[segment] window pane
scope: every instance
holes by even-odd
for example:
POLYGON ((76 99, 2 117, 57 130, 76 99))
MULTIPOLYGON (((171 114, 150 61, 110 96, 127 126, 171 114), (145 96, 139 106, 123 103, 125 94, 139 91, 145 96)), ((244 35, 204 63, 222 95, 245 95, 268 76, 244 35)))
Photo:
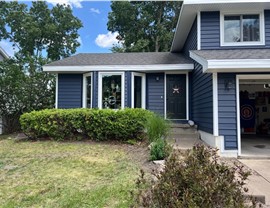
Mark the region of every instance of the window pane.
POLYGON ((135 76, 134 79, 134 108, 141 108, 142 106, 142 77, 138 76, 135 76))
POLYGON ((259 15, 243 15, 243 41, 260 41, 260 34, 259 15))
POLYGON ((88 76, 86 79, 86 106, 87 108, 91 108, 91 76, 88 76))
POLYGON ((102 108, 119 109, 121 108, 121 90, 122 92, 121 85, 121 75, 103 75, 102 78, 102 108))
POLYGON ((241 34, 240 30, 241 26, 240 21, 240 16, 225 16, 224 19, 224 42, 240 42, 241 40, 241 34))

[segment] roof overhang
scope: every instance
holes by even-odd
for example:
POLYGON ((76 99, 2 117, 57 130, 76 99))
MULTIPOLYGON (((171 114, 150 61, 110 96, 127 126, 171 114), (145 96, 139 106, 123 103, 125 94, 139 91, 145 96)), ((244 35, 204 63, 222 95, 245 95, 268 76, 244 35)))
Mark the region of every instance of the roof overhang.
POLYGON ((158 65, 103 65, 83 66, 43 66, 43 71, 45 72, 58 73, 83 73, 93 71, 132 71, 147 72, 168 71, 166 70, 177 71, 192 71, 194 68, 194 64, 160 64, 158 65))
POLYGON ((193 23, 196 17, 198 12, 205 11, 214 11, 229 12, 233 12, 250 11, 248 12, 257 11, 255 12, 261 11, 265 9, 270 9, 270 1, 268 0, 211 0, 185 0, 182 5, 182 6, 175 33, 171 49, 171 52, 181 52, 182 49, 187 38, 193 23))
POLYGON ((237 72, 255 72, 253 71, 260 72, 270 72, 270 59, 207 59, 200 56, 191 51, 190 52, 190 57, 197 62, 202 65, 202 69, 204 73, 209 73, 218 72, 222 73, 237 72))

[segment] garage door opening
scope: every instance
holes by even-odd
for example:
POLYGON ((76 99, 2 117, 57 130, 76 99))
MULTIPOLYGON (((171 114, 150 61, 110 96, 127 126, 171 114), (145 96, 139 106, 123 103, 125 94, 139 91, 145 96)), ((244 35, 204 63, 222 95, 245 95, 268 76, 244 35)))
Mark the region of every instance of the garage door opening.
POLYGON ((241 153, 242 156, 270 156, 270 79, 239 79, 239 107, 240 121, 241 153))

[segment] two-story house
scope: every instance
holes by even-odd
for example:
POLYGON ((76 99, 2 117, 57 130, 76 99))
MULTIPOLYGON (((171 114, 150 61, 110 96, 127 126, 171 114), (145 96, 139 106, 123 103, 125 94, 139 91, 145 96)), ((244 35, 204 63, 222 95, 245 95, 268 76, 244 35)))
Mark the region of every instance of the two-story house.
POLYGON ((57 75, 56 98, 56 108, 80 108, 78 107, 119 109, 125 107, 149 109, 173 121, 184 122, 192 119, 198 126, 201 139, 211 145, 220 149, 222 155, 233 156, 241 155, 241 144, 244 138, 253 139, 259 135, 267 135, 270 131, 270 19, 270 2, 265 0, 229 0, 225 1, 201 0, 184 0, 170 53, 131 53, 109 54, 79 54, 44 66, 43 70, 57 75))
MULTIPOLYGON (((7 53, 0 47, 0 61, 3 61, 4 59, 8 59, 9 57, 7 53)), ((3 119, 1 115, 0 116, 0 134, 4 133, 3 132, 3 119)))

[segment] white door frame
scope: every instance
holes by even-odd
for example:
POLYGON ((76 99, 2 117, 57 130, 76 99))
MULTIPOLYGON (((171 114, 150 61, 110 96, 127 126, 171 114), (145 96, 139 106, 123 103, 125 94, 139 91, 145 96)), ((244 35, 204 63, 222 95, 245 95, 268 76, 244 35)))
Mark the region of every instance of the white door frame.
POLYGON ((164 79, 164 116, 166 120, 167 118, 167 85, 166 87, 167 81, 167 74, 185 74, 186 76, 186 119, 168 119, 171 120, 189 120, 189 72, 187 71, 183 71, 179 72, 165 72, 164 79))
POLYGON ((236 92, 237 110, 237 136, 238 150, 238 154, 240 157, 242 153, 241 146, 241 132, 240 115, 240 84, 240 80, 251 79, 270 79, 270 74, 252 74, 248 74, 244 75, 236 75, 236 92))
POLYGON ((92 109, 93 105, 93 98, 92 100, 93 96, 93 74, 94 73, 91 72, 83 74, 83 83, 82 98, 83 101, 82 106, 84 108, 88 107, 87 106, 86 104, 87 100, 86 98, 87 98, 86 80, 88 76, 89 77, 90 75, 91 79, 91 99, 90 97, 91 101, 91 106, 90 106, 92 109))
POLYGON ((142 103, 142 108, 145 109, 146 107, 146 75, 143 73, 132 72, 131 75, 131 108, 134 108, 134 87, 135 81, 134 77, 137 76, 141 77, 142 79, 142 99, 141 97, 142 103))

